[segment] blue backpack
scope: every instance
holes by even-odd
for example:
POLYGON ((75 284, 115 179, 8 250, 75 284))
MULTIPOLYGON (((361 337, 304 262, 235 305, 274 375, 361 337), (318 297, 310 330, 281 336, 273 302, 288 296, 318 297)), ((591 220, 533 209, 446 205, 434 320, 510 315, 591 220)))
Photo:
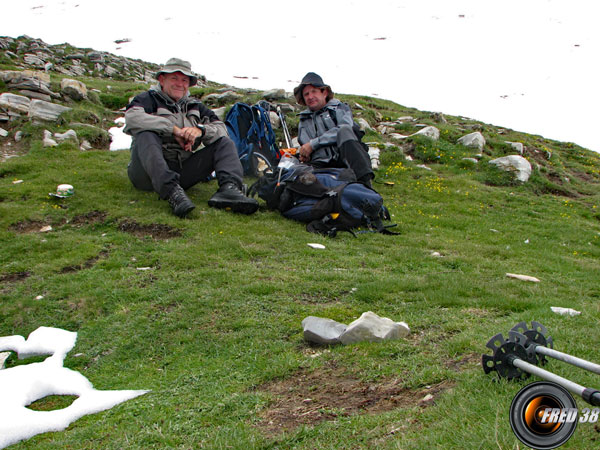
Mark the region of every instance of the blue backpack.
POLYGON ((250 106, 244 103, 237 102, 227 114, 225 122, 230 138, 234 141, 244 170, 244 174, 256 176, 260 166, 264 164, 268 167, 276 166, 280 157, 280 153, 277 147, 274 134, 268 114, 265 109, 258 105, 250 106))
POLYGON ((384 226, 382 220, 391 220, 380 193, 357 182, 353 171, 349 169, 332 168, 318 169, 301 164, 284 169, 274 168, 269 170, 250 188, 249 195, 256 194, 265 201, 269 209, 278 209, 284 217, 306 223, 307 231, 334 237, 338 231, 348 231, 355 235, 354 230, 363 226, 367 232, 380 232, 386 234, 398 234, 387 230, 392 226, 384 226))

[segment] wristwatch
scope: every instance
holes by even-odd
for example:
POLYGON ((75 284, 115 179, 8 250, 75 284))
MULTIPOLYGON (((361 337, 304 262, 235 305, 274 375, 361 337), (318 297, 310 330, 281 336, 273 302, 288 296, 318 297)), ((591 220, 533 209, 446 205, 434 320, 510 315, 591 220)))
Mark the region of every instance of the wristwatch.
POLYGON ((204 125, 200 124, 196 125, 196 127, 200 129, 202 132, 202 136, 203 138, 206 132, 204 125))

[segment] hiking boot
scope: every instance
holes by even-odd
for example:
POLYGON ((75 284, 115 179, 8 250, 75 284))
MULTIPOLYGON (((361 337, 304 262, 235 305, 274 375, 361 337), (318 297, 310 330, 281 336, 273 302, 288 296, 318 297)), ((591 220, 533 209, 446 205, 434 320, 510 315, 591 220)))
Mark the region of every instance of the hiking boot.
POLYGON ((219 189, 208 201, 208 205, 220 209, 229 209, 236 213, 251 214, 255 212, 258 208, 258 202, 254 199, 248 197, 243 194, 238 186, 231 182, 229 182, 222 185, 219 189))
POLYGON ((177 184, 173 188, 170 192, 168 198, 168 202, 172 209, 174 214, 179 217, 184 217, 191 211, 196 207, 191 200, 187 196, 185 192, 181 186, 177 184))

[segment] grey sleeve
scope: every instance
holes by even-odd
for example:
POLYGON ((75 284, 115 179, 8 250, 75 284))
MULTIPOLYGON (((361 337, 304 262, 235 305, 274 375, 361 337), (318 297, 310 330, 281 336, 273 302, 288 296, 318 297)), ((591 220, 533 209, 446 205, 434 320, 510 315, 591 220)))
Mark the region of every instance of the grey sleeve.
POLYGON ((326 115, 322 114, 319 120, 323 120, 323 122, 327 131, 319 136, 310 140, 313 151, 321 147, 336 145, 337 143, 337 136, 341 125, 348 125, 352 127, 353 123, 353 118, 351 110, 345 103, 340 103, 335 110, 328 110, 330 113, 326 115), (335 123, 329 115, 335 113, 335 123))
POLYGON ((143 131, 153 131, 162 136, 172 136, 173 123, 165 117, 146 113, 142 106, 133 106, 125 112, 125 124, 124 133, 134 136, 143 131))

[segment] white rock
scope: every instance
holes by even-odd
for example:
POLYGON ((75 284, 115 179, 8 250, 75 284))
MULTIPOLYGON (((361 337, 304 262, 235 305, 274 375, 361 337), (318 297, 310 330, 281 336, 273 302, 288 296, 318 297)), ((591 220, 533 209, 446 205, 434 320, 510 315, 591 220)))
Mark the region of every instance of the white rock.
POLYGON ((532 168, 528 160, 519 155, 510 155, 489 161, 489 163, 494 165, 502 170, 514 173, 517 180, 523 182, 527 182, 531 174, 532 168))
POLYGON ((464 157, 466 158, 462 158, 462 160, 473 162, 475 164, 477 164, 479 162, 476 158, 472 158, 464 157))
POLYGON ((279 129, 281 125, 281 122, 279 117, 277 113, 273 111, 269 111, 268 113, 269 115, 269 119, 273 128, 275 129, 279 129))
POLYGON ((395 322, 388 318, 383 318, 372 312, 369 311, 362 314, 360 318, 349 324, 346 330, 339 338, 343 344, 348 344, 363 341, 378 341, 391 339, 395 339, 407 336, 410 332, 408 325, 403 322, 395 322))
POLYGON ((389 136, 395 139, 400 140, 405 139, 410 136, 408 136, 397 133, 391 133, 389 136))
POLYGON ((471 148, 476 148, 481 151, 484 147, 486 142, 484 136, 479 132, 473 132, 462 137, 458 139, 458 143, 471 148))
POLYGON ((14 138, 15 142, 18 142, 22 140, 24 133, 21 131, 17 131, 15 134, 14 138))
POLYGON ((368 130, 372 130, 372 128, 367 121, 363 118, 359 118, 355 121, 359 124, 361 130, 366 131, 368 130))
POLYGON ((0 95, 0 106, 5 108, 11 111, 27 114, 29 111, 31 100, 27 97, 9 93, 4 93, 0 95))
POLYGON ((307 245, 312 248, 315 249, 325 249, 326 247, 324 245, 316 243, 308 243, 307 245))
POLYGON ((506 273, 506 276, 510 278, 518 279, 524 281, 537 282, 541 282, 538 278, 526 275, 516 274, 510 273, 506 273))
POLYGON ((426 126, 426 127, 420 130, 412 135, 410 136, 421 135, 431 138, 433 140, 438 140, 440 135, 439 129, 433 126, 426 126))
POLYGON ((69 111, 73 108, 70 108, 59 105, 41 100, 36 100, 31 101, 28 115, 33 119, 37 119, 47 121, 57 121, 60 115, 65 112, 69 111))
POLYGON ((524 149, 524 148, 523 144, 519 142, 515 142, 505 141, 505 143, 510 144, 512 148, 516 151, 521 155, 523 155, 524 149))
POLYGON ((54 147, 58 146, 58 143, 54 140, 51 138, 44 138, 43 141, 43 147, 54 147))
POLYGON ((304 339, 310 342, 321 344, 335 344, 340 342, 339 338, 343 332, 347 329, 346 325, 335 321, 331 319, 321 318, 313 316, 307 316, 302 322, 304 339))
POLYGON ((218 118, 222 121, 225 119, 225 112, 226 108, 224 105, 223 107, 215 108, 211 110, 216 114, 218 118))
POLYGON ((92 146, 87 140, 83 140, 80 146, 80 150, 85 151, 89 150, 93 147, 92 146))
POLYGON ((7 137, 8 135, 8 131, 2 128, 0 128, 0 137, 7 137))
POLYGON ((417 165, 416 166, 416 167, 421 168, 429 171, 433 170, 425 165, 421 164, 417 165))
POLYGON ((370 158, 371 164, 371 166, 373 170, 377 170, 379 167, 380 162, 379 160, 380 152, 379 148, 375 147, 369 147, 369 149, 368 153, 370 158))
POLYGON ((57 142, 62 142, 66 140, 73 140, 78 143, 78 139, 77 135, 75 131, 71 129, 69 129, 69 130, 63 133, 54 133, 54 138, 56 138, 57 142))
POLYGON ((562 315, 574 316, 582 314, 581 313, 581 312, 570 308, 558 307, 551 307, 551 310, 555 313, 562 315))

